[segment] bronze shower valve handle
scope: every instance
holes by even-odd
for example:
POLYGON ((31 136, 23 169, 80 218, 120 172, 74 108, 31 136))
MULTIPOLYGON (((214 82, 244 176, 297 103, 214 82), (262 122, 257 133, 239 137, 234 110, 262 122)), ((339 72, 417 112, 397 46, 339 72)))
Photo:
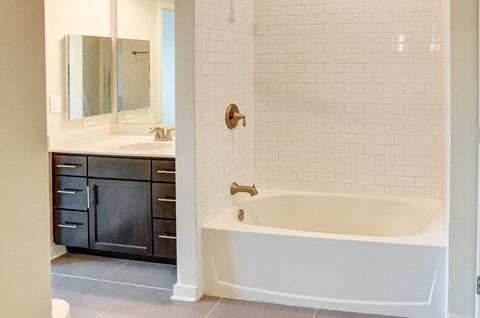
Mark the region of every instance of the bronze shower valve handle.
POLYGON ((239 109, 237 105, 232 103, 227 108, 225 117, 225 121, 228 128, 232 129, 236 127, 239 121, 243 119, 243 126, 246 127, 246 115, 243 114, 239 112, 239 109))

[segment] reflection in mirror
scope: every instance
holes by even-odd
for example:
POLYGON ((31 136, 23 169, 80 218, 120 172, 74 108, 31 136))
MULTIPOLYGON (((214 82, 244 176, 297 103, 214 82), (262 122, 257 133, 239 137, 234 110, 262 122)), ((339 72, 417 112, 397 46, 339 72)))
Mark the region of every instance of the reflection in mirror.
POLYGON ((117 34, 119 38, 117 48, 118 98, 117 97, 118 123, 175 124, 175 83, 174 0, 117 0, 117 34), (144 94, 146 90, 144 77, 148 58, 149 78, 148 95, 144 94), (138 54, 133 57, 131 51, 148 51, 150 54, 138 54), (127 78, 129 74, 137 74, 131 80, 127 78), (147 42, 149 46, 149 50, 142 48, 147 42), (149 96, 145 103, 145 96, 149 96))
POLYGON ((174 30, 175 22, 175 16, 174 11, 164 8, 162 11, 162 75, 162 86, 163 124, 175 124, 175 34, 174 30))
POLYGON ((67 35, 66 39, 67 53, 67 89, 68 115, 69 119, 75 119, 103 114, 111 113, 111 39, 104 37, 73 35, 67 35))
POLYGON ((117 45, 118 81, 118 112, 126 112, 137 109, 150 107, 150 61, 149 57, 150 53, 150 46, 149 41, 124 39, 118 39, 117 45))

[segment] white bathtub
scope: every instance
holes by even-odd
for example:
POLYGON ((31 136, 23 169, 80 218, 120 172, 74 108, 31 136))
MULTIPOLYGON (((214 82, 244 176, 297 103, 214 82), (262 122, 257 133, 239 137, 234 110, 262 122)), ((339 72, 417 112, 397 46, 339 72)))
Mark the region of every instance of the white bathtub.
POLYGON ((212 295, 326 309, 388 315, 405 317, 438 318, 445 317, 446 273, 446 239, 442 204, 440 200, 358 196, 348 195, 261 191, 261 194, 232 207, 204 227, 205 283, 206 293, 212 295), (240 208, 245 211, 244 221, 240 222, 236 216, 240 208))

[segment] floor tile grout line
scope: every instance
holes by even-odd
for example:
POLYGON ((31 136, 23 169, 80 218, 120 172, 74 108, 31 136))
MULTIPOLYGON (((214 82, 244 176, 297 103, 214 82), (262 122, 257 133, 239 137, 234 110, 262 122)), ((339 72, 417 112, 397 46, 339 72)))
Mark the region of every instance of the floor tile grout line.
POLYGON ((119 303, 136 290, 138 289, 138 286, 137 286, 134 288, 129 292, 118 300, 103 312, 98 316, 97 317, 97 318, 101 318, 104 315, 111 309, 119 303))
POLYGON ((52 283, 56 281, 62 277, 64 275, 58 274, 54 274, 55 276, 59 276, 54 278, 51 280, 52 283))
POLYGON ((173 292, 173 289, 158 287, 144 285, 129 283, 114 281, 100 279, 84 277, 72 275, 63 275, 61 276, 68 277, 95 281, 102 282, 111 283, 125 285, 152 289, 169 291, 173 292))
POLYGON ((158 290, 163 290, 173 292, 173 287, 172 289, 160 287, 151 286, 138 284, 128 283, 119 282, 106 280, 102 280, 102 282, 115 283, 126 285, 137 286, 137 287, 153 289, 158 290))
POLYGON ((122 265, 108 274, 102 277, 101 280, 103 280, 107 277, 111 275, 119 270, 129 263, 129 261, 128 261, 122 265))
POLYGON ((318 308, 316 308, 312 318, 315 318, 318 310, 318 308))
POLYGON ((206 315, 204 318, 208 318, 208 317, 215 309, 218 305, 223 299, 223 298, 224 297, 220 298, 216 304, 214 306, 206 315))

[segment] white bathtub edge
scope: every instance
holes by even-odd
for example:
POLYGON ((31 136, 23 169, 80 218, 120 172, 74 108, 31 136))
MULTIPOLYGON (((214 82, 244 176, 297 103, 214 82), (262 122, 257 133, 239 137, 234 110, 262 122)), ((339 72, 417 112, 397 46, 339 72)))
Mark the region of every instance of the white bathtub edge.
POLYGON ((240 223, 235 219, 234 214, 239 208, 239 205, 247 201, 255 200, 255 197, 250 197, 237 200, 235 205, 222 212, 221 214, 207 224, 202 227, 206 229, 231 230, 241 232, 252 232, 266 234, 285 235, 305 237, 320 237, 328 239, 353 240, 378 243, 383 242, 391 244, 416 245, 426 246, 447 247, 447 240, 445 228, 445 219, 443 213, 442 200, 438 199, 424 198, 414 198, 374 196, 342 194, 330 193, 315 193, 288 191, 264 190, 260 195, 263 197, 269 197, 287 194, 300 194, 309 196, 334 197, 354 197, 371 199, 376 200, 391 200, 397 202, 403 202, 418 206, 426 210, 432 217, 432 221, 426 232, 416 235, 400 237, 376 236, 363 236, 310 232, 286 229, 281 229, 240 223))

